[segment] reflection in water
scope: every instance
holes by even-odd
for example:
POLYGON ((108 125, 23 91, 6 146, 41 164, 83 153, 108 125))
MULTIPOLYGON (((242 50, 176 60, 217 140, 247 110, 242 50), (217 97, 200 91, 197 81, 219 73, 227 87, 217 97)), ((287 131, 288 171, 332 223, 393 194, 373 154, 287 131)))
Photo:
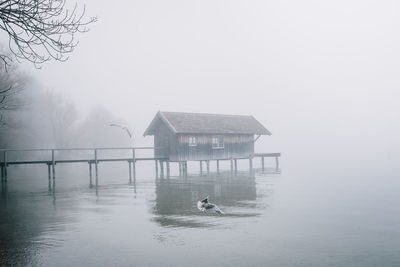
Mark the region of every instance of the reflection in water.
POLYGON ((57 204, 56 203, 56 182, 54 178, 53 180, 52 192, 53 200, 53 205, 57 204))
POLYGON ((126 176, 103 176, 98 190, 100 195, 96 198, 95 189, 88 188, 86 172, 76 176, 59 175, 49 194, 46 172, 32 175, 31 169, 21 169, 20 175, 15 171, 7 183, 2 184, 0 199, 0 266, 187 266, 189 261, 192 266, 327 266, 399 266, 399 226, 397 201, 399 184, 397 176, 385 177, 388 184, 382 183, 382 177, 354 176, 338 177, 333 170, 324 180, 319 176, 301 172, 287 176, 256 172, 254 177, 244 173, 232 177, 228 171, 218 175, 154 180, 152 173, 145 177, 141 176, 136 183, 127 185, 126 176), (213 203, 217 204, 226 214, 203 213, 196 208, 197 201, 208 195, 213 203), (362 189, 363 194, 354 194, 353 188, 362 189), (384 192, 375 189, 383 187, 388 189, 384 192))
MULTIPOLYGON (((252 217, 260 215, 258 209, 261 204, 256 188, 255 175, 247 172, 240 173, 232 177, 230 172, 226 172, 215 176, 190 176, 184 179, 174 178, 156 180, 156 197, 153 212, 156 216, 154 220, 163 226, 176 227, 187 227, 191 228, 202 227, 210 227, 215 225, 211 222, 207 221, 207 217, 221 215, 210 213, 205 213, 198 210, 196 206, 197 201, 207 196, 210 196, 210 201, 218 205, 225 213, 224 217, 252 217)), ((271 189, 267 196, 263 196, 264 198, 273 193, 271 189)))
POLYGON ((64 231, 66 222, 73 222, 77 220, 62 208, 57 211, 56 206, 56 180, 50 179, 48 185, 43 187, 37 191, 31 188, 32 184, 27 183, 26 187, 23 183, 29 180, 21 181, 22 183, 10 179, 8 182, 3 182, 0 203, 0 266, 33 266, 40 265, 40 251, 44 248, 56 246, 62 241, 50 236, 52 233, 64 231))
POLYGON ((19 196, 8 192, 8 183, 4 182, 2 185, 1 204, 0 211, 0 242, 1 246, 0 253, 0 266, 20 266, 35 265, 34 255, 39 249, 41 245, 34 241, 42 232, 42 225, 47 221, 45 216, 42 216, 40 209, 44 207, 37 206, 37 203, 32 202, 28 203, 23 203, 18 200, 19 196))
POLYGON ((4 208, 7 208, 8 204, 8 193, 7 182, 2 181, 1 183, 2 187, 1 201, 4 206, 4 208))
POLYGON ((184 240, 171 238, 171 228, 178 228, 182 230, 197 228, 223 227, 227 230, 242 219, 259 218, 272 191, 268 185, 256 187, 256 178, 244 172, 232 177, 229 171, 216 176, 191 176, 185 179, 175 178, 154 180, 134 180, 127 187, 125 179, 122 184, 102 185, 97 188, 88 188, 85 182, 80 182, 80 177, 64 177, 60 175, 58 179, 50 180, 32 176, 26 173, 15 179, 10 179, 8 183, 3 183, 0 201, 0 266, 56 266, 63 262, 67 267, 72 254, 81 263, 75 264, 85 266, 87 255, 108 256, 121 253, 121 258, 114 258, 116 265, 125 265, 123 259, 136 255, 131 251, 122 252, 128 247, 137 249, 142 246, 142 242, 148 243, 139 254, 144 253, 151 247, 161 244, 172 244, 182 246, 186 244, 184 240), (196 206, 198 200, 209 195, 211 201, 219 206, 227 215, 222 216, 199 211, 196 206), (148 201, 150 201, 152 208, 149 215, 148 201), (82 252, 76 250, 78 242, 80 250, 83 246, 82 252), (123 244, 121 248, 117 244, 123 244))

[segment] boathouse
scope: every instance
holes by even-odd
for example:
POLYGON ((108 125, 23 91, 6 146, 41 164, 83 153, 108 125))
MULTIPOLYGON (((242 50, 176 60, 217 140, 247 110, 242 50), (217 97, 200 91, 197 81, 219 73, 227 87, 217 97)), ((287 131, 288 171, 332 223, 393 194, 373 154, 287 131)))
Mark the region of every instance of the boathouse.
POLYGON ((271 135, 271 133, 259 122, 252 116, 208 114, 198 113, 168 112, 163 112, 159 111, 154 118, 146 130, 143 136, 154 135, 155 158, 163 158, 169 161, 211 160, 250 158, 254 155, 254 142, 262 135, 271 135))

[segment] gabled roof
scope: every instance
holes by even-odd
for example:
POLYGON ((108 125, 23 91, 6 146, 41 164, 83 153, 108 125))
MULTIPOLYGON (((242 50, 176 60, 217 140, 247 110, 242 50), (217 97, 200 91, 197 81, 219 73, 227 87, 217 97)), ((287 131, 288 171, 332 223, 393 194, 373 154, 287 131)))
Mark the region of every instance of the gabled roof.
POLYGON ((265 127, 252 116, 236 115, 222 115, 216 114, 194 113, 172 112, 163 112, 159 111, 154 118, 146 130, 143 136, 150 135, 154 135, 158 122, 162 121, 169 129, 175 133, 200 134, 247 134, 268 135, 272 135, 265 127))

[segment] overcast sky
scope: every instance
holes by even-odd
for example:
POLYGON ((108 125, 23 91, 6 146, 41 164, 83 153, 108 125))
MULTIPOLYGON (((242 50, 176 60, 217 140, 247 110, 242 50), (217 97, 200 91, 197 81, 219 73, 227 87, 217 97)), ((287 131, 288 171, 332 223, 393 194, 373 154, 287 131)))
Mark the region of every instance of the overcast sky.
MULTIPOLYGON (((273 137, 264 137, 260 142, 264 151, 284 151, 294 148, 300 151, 310 147, 332 149, 371 149, 390 157, 398 152, 399 121, 400 21, 398 1, 232 1, 205 0, 201 1, 112 1, 86 1, 87 15, 98 15, 98 22, 91 26, 91 31, 79 37, 81 42, 66 63, 46 63, 40 71, 27 64, 23 65, 47 87, 63 93, 74 101, 83 113, 96 104, 103 105, 128 122, 137 136, 141 135, 154 115, 159 110, 253 115, 273 133, 273 137)), ((145 143, 144 139, 138 139, 138 143, 145 143)))

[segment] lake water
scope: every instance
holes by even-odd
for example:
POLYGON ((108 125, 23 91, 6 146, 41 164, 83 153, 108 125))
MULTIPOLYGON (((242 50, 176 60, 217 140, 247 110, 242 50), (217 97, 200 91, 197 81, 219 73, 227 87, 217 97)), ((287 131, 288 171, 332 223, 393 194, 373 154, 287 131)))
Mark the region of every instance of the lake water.
MULTIPOLYGON (((197 165, 189 166, 189 177, 185 179, 176 176, 176 165, 171 178, 155 179, 152 166, 138 166, 138 175, 135 183, 129 184, 126 165, 111 164, 100 167, 100 185, 98 189, 90 188, 87 167, 78 165, 58 166, 55 186, 47 183, 47 171, 45 167, 9 168, 9 182, 2 186, 0 213, 1 266, 203 266, 400 266, 400 209, 399 192, 400 184, 395 173, 379 168, 356 167, 343 169, 335 166, 297 168, 290 166, 284 167, 281 174, 274 173, 273 169, 256 170, 254 174, 244 171, 232 176, 229 170, 200 177, 197 165), (222 215, 200 212, 196 207, 197 200, 209 195, 211 202, 216 204, 226 213, 222 215)), ((246 170, 245 164, 239 169, 246 170)))

